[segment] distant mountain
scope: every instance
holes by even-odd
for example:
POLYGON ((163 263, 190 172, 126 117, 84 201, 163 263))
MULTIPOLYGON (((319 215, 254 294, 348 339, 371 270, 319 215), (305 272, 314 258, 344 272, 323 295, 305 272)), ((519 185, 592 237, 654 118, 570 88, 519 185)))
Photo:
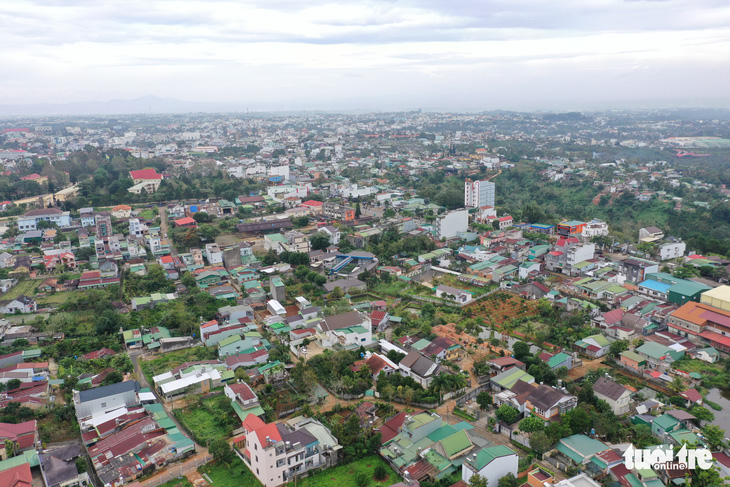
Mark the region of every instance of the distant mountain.
POLYGON ((155 113, 175 113, 245 111, 246 107, 239 104, 192 102, 169 98, 164 98, 150 95, 139 98, 126 100, 118 99, 106 101, 94 101, 63 103, 56 104, 50 103, 15 105, 0 105, 0 117, 7 116, 73 115, 121 115, 155 113))

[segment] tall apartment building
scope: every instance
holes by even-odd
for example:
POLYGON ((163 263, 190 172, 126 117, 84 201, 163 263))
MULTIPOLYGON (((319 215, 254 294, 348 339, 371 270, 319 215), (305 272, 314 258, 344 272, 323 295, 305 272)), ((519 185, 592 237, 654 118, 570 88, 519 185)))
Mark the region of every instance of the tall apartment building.
POLYGON ((270 279, 270 292, 272 299, 276 300, 280 302, 285 302, 286 300, 285 285, 280 277, 274 277, 270 279))
POLYGON ((486 180, 480 181, 473 181, 470 179, 465 179, 465 206, 468 208, 480 208, 486 206, 495 206, 495 183, 486 180))
POLYGON ((434 221, 434 228, 437 239, 455 237, 459 232, 466 232, 468 228, 468 210, 464 209, 456 210, 443 214, 434 221))

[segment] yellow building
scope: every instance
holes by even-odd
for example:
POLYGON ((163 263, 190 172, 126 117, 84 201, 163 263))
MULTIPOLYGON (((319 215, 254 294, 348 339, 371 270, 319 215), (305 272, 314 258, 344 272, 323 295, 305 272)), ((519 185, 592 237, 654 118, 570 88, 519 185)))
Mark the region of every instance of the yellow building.
POLYGON ((700 302, 726 311, 730 311, 730 286, 724 285, 702 293, 700 302))

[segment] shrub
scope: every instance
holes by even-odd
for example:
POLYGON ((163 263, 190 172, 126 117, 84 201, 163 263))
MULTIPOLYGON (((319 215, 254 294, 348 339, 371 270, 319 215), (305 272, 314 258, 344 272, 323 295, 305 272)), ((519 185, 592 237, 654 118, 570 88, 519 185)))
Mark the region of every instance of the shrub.
POLYGON ((375 467, 374 472, 374 478, 379 481, 384 480, 385 480, 388 474, 387 475, 387 470, 385 466, 381 464, 379 464, 375 467))

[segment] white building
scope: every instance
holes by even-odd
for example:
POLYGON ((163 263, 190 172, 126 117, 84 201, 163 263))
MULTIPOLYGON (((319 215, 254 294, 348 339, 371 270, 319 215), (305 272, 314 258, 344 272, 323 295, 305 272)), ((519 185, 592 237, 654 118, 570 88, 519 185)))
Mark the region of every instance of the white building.
POLYGON ((583 229, 582 235, 587 238, 590 238, 596 236, 606 236, 609 234, 608 223, 598 220, 593 220, 586 223, 583 229))
POLYGON ((488 448, 484 448, 477 453, 468 455, 467 459, 462 465, 462 480, 468 484, 470 480, 475 474, 479 474, 482 478, 487 480, 487 486, 496 486, 501 478, 513 473, 516 478, 518 471, 518 455, 508 447, 501 445, 488 448))
POLYGON ((206 244, 205 249, 205 254, 208 261, 210 265, 215 265, 223 263, 223 253, 219 247, 215 242, 210 244, 206 244))
POLYGON ((140 222, 139 218, 133 218, 129 220, 129 231, 130 235, 137 236, 143 236, 149 230, 146 224, 140 222))
POLYGON ((443 214, 434 221, 434 228, 437 239, 455 237, 459 232, 466 232, 468 229, 468 210, 464 209, 459 209, 443 214))
POLYGON ((290 181, 290 168, 288 164, 284 165, 270 167, 268 173, 270 177, 275 177, 279 176, 285 181, 290 181))
POLYGON ((277 316, 284 317, 286 313, 286 311, 279 301, 273 299, 267 302, 267 308, 272 314, 277 316))
POLYGON ((680 240, 670 237, 667 241, 663 243, 658 246, 659 256, 662 261, 676 258, 683 257, 686 249, 686 244, 680 240))
POLYGON ((58 226, 63 228, 71 225, 71 221, 70 212, 64 212, 55 208, 45 208, 41 209, 35 209, 27 212, 17 220, 18 227, 22 231, 36 230, 37 226, 40 221, 46 221, 57 224, 58 226))
POLYGON ((570 247, 567 251, 567 256, 566 260, 567 264, 572 266, 576 264, 593 258, 595 253, 595 244, 591 243, 570 247))
POLYGON ((468 208, 480 208, 486 206, 495 207, 495 184, 487 180, 479 181, 473 181, 469 179, 465 179, 465 206, 468 208))
POLYGON ((450 299, 448 300, 454 301, 460 304, 464 304, 470 302, 473 298, 472 294, 464 290, 455 288, 448 286, 443 285, 439 285, 436 289, 436 296, 439 298, 450 299))

